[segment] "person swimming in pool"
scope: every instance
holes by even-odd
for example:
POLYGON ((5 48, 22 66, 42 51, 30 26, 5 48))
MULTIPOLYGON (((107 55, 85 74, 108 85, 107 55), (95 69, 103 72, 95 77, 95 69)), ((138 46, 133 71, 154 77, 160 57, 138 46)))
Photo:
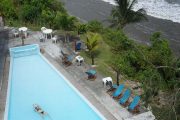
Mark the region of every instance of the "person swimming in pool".
POLYGON ((33 104, 34 110, 34 111, 38 113, 43 117, 46 115, 48 114, 43 110, 42 109, 39 105, 35 104, 33 104))

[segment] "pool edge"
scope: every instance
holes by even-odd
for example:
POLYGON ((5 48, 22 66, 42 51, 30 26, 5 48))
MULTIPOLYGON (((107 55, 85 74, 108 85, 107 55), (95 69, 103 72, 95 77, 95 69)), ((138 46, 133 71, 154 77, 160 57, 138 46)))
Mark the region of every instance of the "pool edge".
MULTIPOLYGON (((38 55, 53 69, 59 76, 63 78, 68 85, 78 94, 80 98, 84 100, 84 101, 98 116, 103 120, 107 120, 102 114, 88 99, 81 93, 80 92, 65 76, 59 71, 57 69, 53 64, 48 61, 48 59, 47 59, 39 52, 36 54, 38 55)), ((12 56, 10 56, 10 65, 9 69, 8 82, 7 93, 5 106, 4 119, 2 120, 8 120, 9 110, 9 104, 11 91, 12 75, 13 67, 14 57, 12 56)), ((32 44, 32 47, 34 45, 38 46, 39 49, 39 45, 37 44, 32 44)), ((14 48, 18 48, 17 47, 13 47, 13 48, 10 48, 10 51, 14 48)), ((30 46, 31 46, 31 45, 27 45, 30 46)))
POLYGON ((93 105, 92 104, 85 96, 81 93, 80 92, 66 77, 62 74, 61 75, 60 71, 58 71, 56 67, 52 64, 40 53, 39 52, 40 58, 41 56, 43 60, 47 63, 48 63, 48 64, 57 74, 61 76, 70 87, 83 99, 88 106, 89 104, 89 106, 93 111, 97 113, 98 116, 99 114, 99 117, 103 120, 107 120, 102 114, 98 109, 97 111, 97 108, 93 105))
POLYGON ((11 86, 10 88, 11 84, 12 78, 11 80, 12 76, 12 74, 11 76, 12 72, 13 66, 12 68, 13 63, 13 59, 14 58, 10 57, 10 66, 9 71, 8 80, 7 93, 6 99, 5 108, 4 119, 2 120, 8 120, 8 116, 9 106, 10 92, 10 91, 11 86))

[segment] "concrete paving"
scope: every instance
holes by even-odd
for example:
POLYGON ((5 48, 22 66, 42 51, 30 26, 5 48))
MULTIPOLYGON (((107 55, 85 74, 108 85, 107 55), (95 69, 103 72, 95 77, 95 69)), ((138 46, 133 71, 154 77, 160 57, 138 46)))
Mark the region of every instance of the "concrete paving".
POLYGON ((0 29, 0 88, 1 90, 2 83, 3 73, 5 58, 7 50, 8 38, 8 29, 0 29))
MULTIPOLYGON (((115 100, 111 98, 111 96, 106 93, 107 89, 103 87, 102 82, 102 78, 108 76, 103 76, 99 74, 97 74, 97 79, 94 81, 87 80, 87 76, 84 72, 91 68, 92 67, 85 63, 83 63, 80 67, 74 60, 72 65, 68 67, 65 67, 62 63, 60 56, 61 55, 60 50, 62 50, 71 54, 69 50, 69 49, 64 48, 62 44, 53 44, 51 40, 47 40, 43 43, 39 41, 39 38, 41 33, 39 32, 35 32, 29 36, 25 41, 25 44, 39 44, 41 48, 45 50, 44 56, 50 61, 50 63, 54 65, 56 69, 60 71, 80 92, 101 112, 108 120, 127 120, 125 119, 132 120, 139 120, 141 117, 141 120, 151 120, 155 119, 151 112, 147 112, 136 115, 137 114, 132 114, 125 108, 118 104, 115 100)), ((15 39, 11 39, 9 43, 9 47, 12 47, 21 45, 21 41, 20 37, 15 39)), ((2 118, 4 107, 2 107, 4 103, 5 99, 5 94, 4 94, 2 102, 3 101, 0 105, 0 109, 2 109, 2 111, 0 111, 0 118, 2 118)), ((7 87, 7 84, 3 84, 4 88, 3 89, 5 93, 6 91, 7 87)), ((5 72, 7 76, 8 74, 8 68, 5 72)), ((5 81, 8 81, 6 76, 5 81)))
POLYGON ((5 62, 5 66, 3 70, 3 73, 2 86, 0 90, 0 120, 3 120, 4 113, 6 100, 7 88, 8 82, 9 68, 9 61, 10 63, 9 58, 6 58, 5 62))

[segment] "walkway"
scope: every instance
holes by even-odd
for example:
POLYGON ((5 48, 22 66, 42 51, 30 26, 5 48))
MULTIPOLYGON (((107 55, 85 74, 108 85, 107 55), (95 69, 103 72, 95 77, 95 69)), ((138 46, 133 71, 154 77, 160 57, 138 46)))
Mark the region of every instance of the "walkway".
POLYGON ((8 30, 0 29, 0 90, 1 88, 3 75, 3 71, 4 67, 5 57, 7 52, 7 48, 8 40, 9 39, 8 36, 8 30))
POLYGON ((2 119, 4 112, 6 98, 7 82, 8 81, 4 81, 8 79, 7 77, 8 73, 9 70, 4 68, 8 68, 6 66, 7 61, 6 63, 7 60, 6 59, 7 50, 8 40, 9 39, 8 36, 8 30, 0 29, 0 120, 2 120, 2 119), (6 75, 4 74, 7 73, 6 75))

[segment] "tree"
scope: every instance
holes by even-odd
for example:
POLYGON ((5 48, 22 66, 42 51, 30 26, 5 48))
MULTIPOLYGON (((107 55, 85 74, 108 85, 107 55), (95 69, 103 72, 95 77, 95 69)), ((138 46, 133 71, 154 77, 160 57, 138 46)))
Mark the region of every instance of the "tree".
POLYGON ((117 55, 114 54, 112 58, 114 59, 110 61, 109 62, 111 67, 116 73, 116 83, 119 87, 119 84, 120 72, 121 74, 125 66, 125 59, 124 61, 123 57, 120 56, 116 54, 117 55))
POLYGON ((83 34, 87 32, 87 25, 85 24, 78 24, 77 27, 77 31, 78 35, 83 34))
POLYGON ((37 20, 38 16, 42 13, 39 11, 39 8, 35 6, 33 6, 29 4, 26 4, 22 6, 20 14, 20 17, 22 21, 33 23, 37 20))
POLYGON ((41 23, 47 24, 51 27, 53 25, 54 19, 57 13, 58 12, 65 13, 66 15, 66 11, 64 8, 63 3, 57 0, 0 0, 0 14, 4 17, 2 18, 7 18, 7 20, 14 23, 14 20, 19 20, 15 22, 17 22, 28 23, 39 25, 39 24, 42 25, 41 23))
POLYGON ((55 26, 53 27, 58 28, 60 28, 64 30, 65 30, 65 41, 67 41, 69 39, 68 32, 66 32, 74 29, 75 29, 75 23, 77 20, 74 16, 70 16, 67 14, 59 12, 58 11, 54 20, 55 26))
POLYGON ((16 6, 18 7, 23 4, 23 0, 12 0, 15 7, 16 6))
POLYGON ((158 71, 161 75, 163 81, 164 80, 168 88, 169 87, 170 89, 171 85, 170 85, 175 77, 175 67, 176 63, 173 59, 173 57, 172 52, 170 48, 167 40, 161 37, 161 33, 159 32, 157 32, 152 35, 150 40, 151 42, 151 46, 149 47, 149 51, 147 55, 149 60, 152 64, 154 68, 158 70, 157 73, 158 71))
MULTIPOLYGON (((105 35, 104 38, 106 41, 108 45, 110 45, 111 50, 114 55, 114 56, 112 61, 116 61, 114 62, 118 64, 124 65, 120 67, 122 73, 123 73, 129 76, 130 77, 132 77, 135 73, 136 61, 140 60, 138 59, 137 58, 136 52, 133 48, 134 41, 133 43, 133 41, 128 39, 125 34, 122 33, 124 32, 117 30, 109 30, 105 31, 105 35), (118 56, 120 57, 116 60, 115 57, 118 56), (106 40, 107 39, 109 40, 106 40)), ((112 66, 117 66, 115 65, 114 65, 112 66)))
POLYGON ((98 42, 100 39, 100 38, 99 34, 95 33, 88 32, 87 35, 87 39, 85 43, 87 47, 88 51, 88 53, 90 56, 92 61, 92 65, 94 65, 94 58, 95 58, 98 46, 98 42))
MULTIPOLYGON (((51 0, 50 4, 48 4, 49 8, 54 11, 58 11, 62 13, 66 13, 66 11, 63 5, 63 3, 57 0, 51 0)), ((48 0, 44 0, 46 1, 48 0)))
POLYGON ((104 38, 105 39, 107 39, 107 41, 106 41, 111 47, 112 52, 116 54, 116 53, 120 53, 124 51, 126 51, 132 49, 132 44, 134 43, 130 40, 128 38, 121 30, 118 30, 106 29, 104 35, 105 33, 104 38))
POLYGON ((145 66, 147 67, 146 70, 142 71, 142 73, 138 75, 140 76, 139 79, 141 76, 141 80, 143 91, 142 99, 143 99, 145 107, 148 107, 152 102, 154 98, 154 97, 158 95, 158 90, 159 92, 161 82, 159 81, 161 81, 161 77, 157 70, 153 68, 150 66, 145 66))
POLYGON ((66 31, 69 31, 74 29, 75 27, 75 22, 78 20, 73 16, 68 16, 68 14, 63 13, 59 12, 56 14, 55 21, 55 26, 58 28, 60 28, 66 31))
POLYGON ((91 22, 90 20, 87 24, 88 31, 98 33, 102 31, 103 27, 102 23, 98 22, 100 21, 93 20, 91 22))
POLYGON ((44 24, 49 25, 50 28, 52 28, 54 22, 55 16, 55 12, 48 10, 43 10, 41 14, 41 20, 43 23, 44 24))
POLYGON ((6 24, 6 20, 11 19, 15 19, 13 20, 17 19, 17 15, 14 9, 14 7, 12 1, 6 0, 0 0, 0 17, 1 15, 3 20, 4 26, 6 24))
POLYGON ((133 7, 137 1, 138 0, 115 0, 115 1, 117 5, 118 6, 115 6, 111 12, 111 18, 110 20, 112 24, 111 25, 112 27, 116 27, 117 29, 121 29, 125 27, 125 25, 131 23, 140 22, 142 20, 147 20, 146 15, 145 17, 145 13, 146 13, 144 9, 142 9, 142 8, 136 11, 132 11, 133 7))

